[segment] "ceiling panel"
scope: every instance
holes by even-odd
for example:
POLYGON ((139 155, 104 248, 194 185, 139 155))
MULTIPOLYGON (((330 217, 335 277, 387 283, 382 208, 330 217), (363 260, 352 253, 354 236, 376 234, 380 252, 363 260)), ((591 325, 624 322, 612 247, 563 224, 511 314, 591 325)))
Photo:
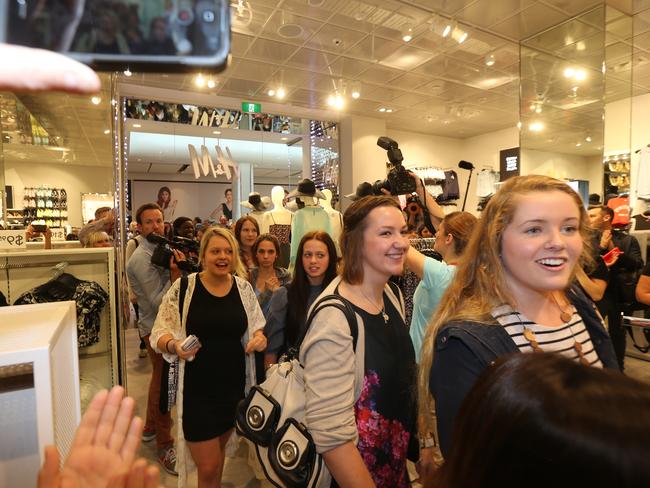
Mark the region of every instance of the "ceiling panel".
POLYGON ((491 26, 489 30, 513 39, 524 39, 543 30, 556 25, 567 18, 566 16, 554 9, 543 4, 537 3, 506 19, 491 26))

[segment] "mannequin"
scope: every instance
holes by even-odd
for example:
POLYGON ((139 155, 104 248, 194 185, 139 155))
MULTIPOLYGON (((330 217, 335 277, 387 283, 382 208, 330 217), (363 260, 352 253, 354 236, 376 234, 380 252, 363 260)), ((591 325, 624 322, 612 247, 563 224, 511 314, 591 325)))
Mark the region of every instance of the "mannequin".
POLYGON ((252 210, 247 214, 256 219, 260 228, 260 234, 267 233, 269 228, 265 224, 264 213, 271 207, 271 201, 268 196, 261 197, 258 192, 251 192, 249 195, 248 200, 240 202, 240 206, 252 210))
POLYGON ((325 200, 325 196, 320 190, 316 189, 314 182, 308 179, 303 179, 298 185, 296 189, 287 195, 287 199, 299 198, 305 206, 295 212, 291 226, 291 244, 290 263, 292 268, 295 262, 298 246, 304 234, 311 231, 318 230, 325 231, 331 235, 332 232, 329 214, 323 208, 318 205, 318 200, 325 200))
POLYGON ((283 202, 285 195, 283 186, 273 186, 271 194, 271 198, 274 208, 264 214, 264 228, 268 229, 268 233, 275 236, 280 243, 280 255, 278 259, 278 265, 287 268, 289 264, 290 256, 290 244, 291 226, 293 214, 283 206, 283 202))
POLYGON ((335 243, 338 252, 340 253, 339 244, 339 240, 343 225, 341 213, 333 208, 331 204, 332 198, 332 192, 328 189, 324 189, 322 192, 325 197, 320 203, 330 217, 330 223, 332 232, 330 234, 335 243))

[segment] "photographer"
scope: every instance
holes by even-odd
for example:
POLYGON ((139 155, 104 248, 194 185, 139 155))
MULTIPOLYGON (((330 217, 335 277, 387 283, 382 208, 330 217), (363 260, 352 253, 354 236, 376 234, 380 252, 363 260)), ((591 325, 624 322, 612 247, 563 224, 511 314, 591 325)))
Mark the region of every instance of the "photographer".
POLYGON ((131 289, 137 300, 139 311, 138 325, 141 336, 145 341, 153 369, 149 390, 146 420, 142 440, 149 441, 155 436, 158 450, 158 460, 168 473, 175 475, 176 456, 171 435, 171 413, 161 414, 159 404, 163 358, 150 347, 149 338, 162 298, 174 281, 180 277, 181 273, 176 263, 185 260, 184 254, 174 249, 168 269, 151 263, 157 244, 149 240, 152 234, 162 235, 164 228, 162 209, 155 203, 149 203, 141 206, 136 213, 136 220, 138 229, 144 237, 133 253, 127 264, 127 275, 131 289))

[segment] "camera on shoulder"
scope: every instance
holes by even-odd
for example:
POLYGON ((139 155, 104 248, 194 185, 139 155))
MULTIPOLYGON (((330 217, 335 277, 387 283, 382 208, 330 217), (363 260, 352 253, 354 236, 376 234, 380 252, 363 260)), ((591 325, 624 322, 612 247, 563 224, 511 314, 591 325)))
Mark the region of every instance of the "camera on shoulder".
POLYGON ((416 191, 416 183, 402 163, 403 159, 402 153, 397 142, 389 137, 383 136, 378 138, 377 145, 386 150, 389 162, 389 172, 385 180, 379 180, 373 184, 373 193, 377 195, 383 194, 382 189, 386 189, 393 195, 399 195, 410 194, 416 191))
POLYGON ((153 252, 151 259, 151 263, 166 269, 170 269, 170 260, 174 255, 173 250, 177 250, 186 255, 186 261, 176 261, 179 269, 191 273, 200 271, 200 266, 197 260, 189 255, 192 253, 197 254, 199 250, 199 244, 194 240, 181 237, 176 237, 171 240, 157 234, 152 233, 147 236, 147 240, 157 245, 153 252))

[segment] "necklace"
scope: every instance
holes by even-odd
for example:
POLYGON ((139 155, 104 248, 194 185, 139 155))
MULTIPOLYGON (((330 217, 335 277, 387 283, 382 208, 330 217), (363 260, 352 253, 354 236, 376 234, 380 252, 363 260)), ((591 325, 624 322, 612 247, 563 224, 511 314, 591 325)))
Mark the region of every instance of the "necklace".
POLYGON ((571 319, 572 317, 572 313, 570 313, 564 310, 560 305, 556 298, 554 293, 551 293, 551 296, 556 305, 560 311, 560 318, 564 323, 568 323, 571 319))
POLYGON ((383 319, 386 325, 388 322, 389 318, 386 312, 385 313, 385 308, 383 304, 383 298, 382 301, 382 306, 380 307, 378 306, 368 298, 361 288, 359 286, 359 290, 364 299, 371 305, 375 308, 377 308, 383 319))

